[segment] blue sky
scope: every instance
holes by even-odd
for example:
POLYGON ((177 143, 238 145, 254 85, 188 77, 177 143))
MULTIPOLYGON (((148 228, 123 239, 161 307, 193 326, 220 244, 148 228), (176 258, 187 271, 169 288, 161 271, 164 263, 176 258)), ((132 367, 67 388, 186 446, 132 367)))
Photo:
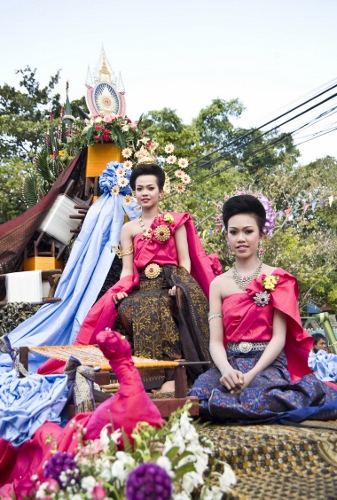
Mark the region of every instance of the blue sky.
MULTIPOLYGON (((238 97, 247 108, 238 124, 244 127, 261 125, 267 117, 275 117, 280 110, 315 89, 336 78, 337 39, 336 34, 337 4, 335 0, 98 0, 30 0, 18 2, 2 2, 0 40, 2 45, 0 83, 17 84, 18 78, 14 71, 28 65, 38 69, 37 78, 43 85, 58 69, 62 69, 59 92, 64 96, 65 80, 70 79, 70 99, 81 97, 85 92, 84 83, 88 66, 95 67, 103 43, 111 65, 116 72, 121 71, 126 89, 127 113, 134 120, 143 112, 170 106, 187 123, 216 97, 228 100, 238 97)), ((301 164, 329 154, 337 157, 337 131, 299 147, 302 153, 301 164)))

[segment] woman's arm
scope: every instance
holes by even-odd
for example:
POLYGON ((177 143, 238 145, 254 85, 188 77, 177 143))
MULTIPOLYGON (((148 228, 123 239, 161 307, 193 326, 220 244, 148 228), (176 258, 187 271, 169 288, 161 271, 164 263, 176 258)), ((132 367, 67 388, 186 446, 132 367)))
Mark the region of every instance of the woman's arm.
POLYGON ((220 383, 226 387, 231 392, 241 389, 243 384, 243 374, 239 371, 232 368, 228 361, 226 351, 224 347, 224 335, 222 313, 222 301, 221 286, 224 282, 221 276, 212 282, 210 286, 210 310, 209 317, 216 315, 221 315, 210 319, 210 353, 214 362, 221 374, 220 383))
POLYGON ((179 227, 176 231, 174 235, 177 251, 179 265, 183 267, 189 272, 191 271, 191 263, 188 246, 186 229, 184 224, 179 227))
MULTIPOLYGON (((121 279, 126 276, 132 275, 133 277, 134 272, 133 268, 134 258, 134 253, 129 253, 131 254, 123 255, 122 260, 122 269, 120 277, 121 279)), ((129 223, 123 225, 121 233, 121 246, 124 251, 130 248, 133 243, 132 232, 129 223)), ((125 292, 119 292, 113 298, 114 304, 118 304, 116 303, 129 295, 125 292)))
POLYGON ((247 387, 254 377, 260 372, 269 366, 276 358, 284 347, 286 338, 286 315, 279 310, 275 309, 273 319, 273 332, 272 337, 268 345, 259 360, 254 367, 254 368, 245 374, 244 375, 244 383, 243 387, 247 387))
MULTIPOLYGON (((132 232, 132 228, 130 228, 130 222, 123 225, 121 233, 121 246, 124 251, 130 248, 133 243, 132 232)), ((122 269, 121 273, 120 278, 122 278, 128 275, 133 275, 134 253, 122 256, 122 269)))

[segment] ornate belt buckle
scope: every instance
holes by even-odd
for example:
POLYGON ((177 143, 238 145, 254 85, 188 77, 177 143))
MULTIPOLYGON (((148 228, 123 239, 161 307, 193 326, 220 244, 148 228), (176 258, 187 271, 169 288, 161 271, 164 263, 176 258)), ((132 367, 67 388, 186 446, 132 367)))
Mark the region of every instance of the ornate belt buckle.
POLYGON ((251 351, 253 347, 253 346, 252 342, 243 341, 239 343, 238 347, 240 352, 244 354, 245 354, 251 351))
POLYGON ((162 269, 159 265, 155 263, 150 263, 152 264, 148 264, 144 270, 144 273, 147 278, 152 279, 157 278, 160 274, 162 269))

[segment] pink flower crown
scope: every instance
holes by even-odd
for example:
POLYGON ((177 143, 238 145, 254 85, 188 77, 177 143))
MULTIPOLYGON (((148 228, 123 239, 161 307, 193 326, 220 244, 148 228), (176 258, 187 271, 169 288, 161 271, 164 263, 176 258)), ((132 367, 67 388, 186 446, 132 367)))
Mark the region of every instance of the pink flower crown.
MULTIPOLYGON (((266 221, 265 225, 262 230, 266 237, 271 237, 275 228, 276 214, 272 207, 270 200, 260 192, 254 193, 250 190, 236 190, 232 196, 228 195, 225 195, 224 200, 225 202, 230 198, 234 196, 247 195, 251 195, 257 198, 262 204, 265 209, 266 213, 266 221)), ((220 229, 224 231, 224 225, 222 221, 223 215, 221 214, 215 218, 216 223, 217 222, 220 229)), ((217 209, 222 212, 223 205, 222 203, 217 203, 217 209)))

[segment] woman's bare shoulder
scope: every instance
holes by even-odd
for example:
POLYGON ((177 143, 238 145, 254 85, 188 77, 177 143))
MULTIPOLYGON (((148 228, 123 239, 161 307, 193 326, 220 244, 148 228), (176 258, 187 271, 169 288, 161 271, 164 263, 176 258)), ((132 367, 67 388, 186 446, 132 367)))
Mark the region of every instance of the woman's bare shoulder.
POLYGON ((263 264, 261 271, 263 274, 267 274, 267 275, 271 274, 277 269, 279 268, 271 266, 270 266, 266 264, 263 264))

